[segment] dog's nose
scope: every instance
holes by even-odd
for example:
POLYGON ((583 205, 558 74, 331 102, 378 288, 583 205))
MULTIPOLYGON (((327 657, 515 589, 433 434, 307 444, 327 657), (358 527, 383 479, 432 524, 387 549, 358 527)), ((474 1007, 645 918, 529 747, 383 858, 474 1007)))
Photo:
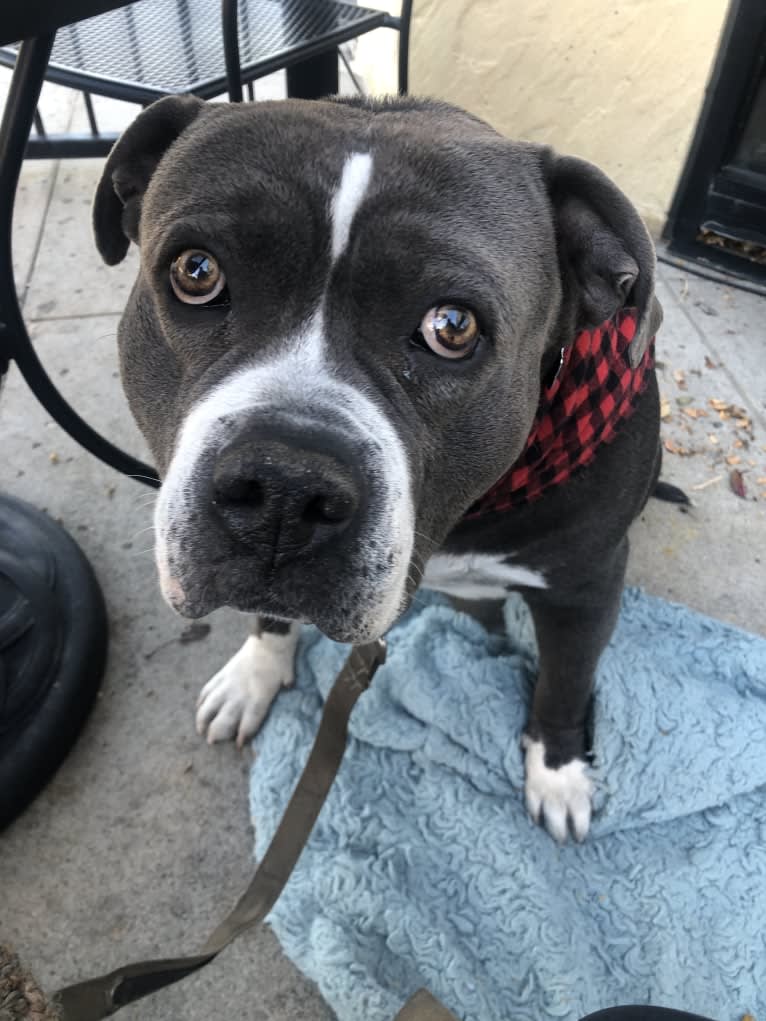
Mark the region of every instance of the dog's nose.
POLYGON ((238 439, 222 451, 215 465, 213 479, 213 500, 215 508, 227 531, 240 543, 252 549, 269 548, 275 562, 338 537, 355 520, 361 501, 361 488, 351 459, 326 450, 314 449, 287 438, 250 435, 238 439))

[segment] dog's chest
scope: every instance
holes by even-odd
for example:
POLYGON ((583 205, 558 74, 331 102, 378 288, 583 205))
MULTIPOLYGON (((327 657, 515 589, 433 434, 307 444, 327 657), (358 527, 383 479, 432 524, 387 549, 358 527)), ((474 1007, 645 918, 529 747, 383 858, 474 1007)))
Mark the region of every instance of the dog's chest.
POLYGON ((511 589, 518 587, 547 588, 547 583, 542 573, 511 563, 507 554, 440 554, 431 557, 427 562, 422 581, 424 587, 445 593, 460 598, 472 600, 504 599, 511 589))

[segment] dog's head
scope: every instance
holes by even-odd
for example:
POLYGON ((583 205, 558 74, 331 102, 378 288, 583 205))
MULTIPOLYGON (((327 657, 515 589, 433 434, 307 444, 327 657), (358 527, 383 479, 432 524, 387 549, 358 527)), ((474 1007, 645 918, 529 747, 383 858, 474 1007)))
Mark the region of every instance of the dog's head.
POLYGON ((97 192, 94 214, 97 245, 108 264, 119 263, 132 240, 140 246, 141 268, 119 330, 122 376, 130 404, 164 479, 156 510, 156 552, 163 592, 173 607, 192 617, 223 605, 314 623, 335 639, 360 642, 385 632, 409 601, 428 558, 469 508, 515 461, 528 435, 545 375, 580 327, 599 324, 625 304, 638 306, 637 358, 657 325, 652 244, 632 205, 600 171, 579 159, 558 157, 547 148, 507 141, 474 117, 441 103, 405 99, 381 103, 334 101, 211 105, 188 97, 163 99, 142 113, 114 147, 97 192))

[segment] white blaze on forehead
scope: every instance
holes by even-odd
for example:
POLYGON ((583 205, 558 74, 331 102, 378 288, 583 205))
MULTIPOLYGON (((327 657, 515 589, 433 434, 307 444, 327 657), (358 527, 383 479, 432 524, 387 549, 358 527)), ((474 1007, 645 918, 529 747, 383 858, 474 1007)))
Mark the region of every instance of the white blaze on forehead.
POLYGON ((337 259, 343 252, 348 242, 353 219, 364 198, 370 183, 372 168, 372 156, 368 153, 354 153, 345 160, 340 183, 333 196, 331 209, 332 225, 332 259, 337 259))

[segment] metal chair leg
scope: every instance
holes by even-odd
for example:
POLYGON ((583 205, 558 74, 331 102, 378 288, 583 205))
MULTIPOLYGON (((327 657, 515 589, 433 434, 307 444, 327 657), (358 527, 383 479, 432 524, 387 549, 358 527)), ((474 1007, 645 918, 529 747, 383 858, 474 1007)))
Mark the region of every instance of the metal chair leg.
POLYGON ((18 56, 0 128, 0 369, 10 360, 14 360, 33 393, 57 423, 83 447, 114 468, 153 486, 159 485, 156 471, 117 448, 89 426, 72 408, 54 385, 41 363, 29 338, 17 299, 12 260, 12 221, 14 200, 26 144, 34 119, 36 107, 55 36, 51 34, 23 42, 18 56))
POLYGON ((408 76, 410 31, 412 8, 412 0, 402 0, 402 4, 399 19, 398 69, 398 91, 400 95, 406 95, 408 91, 408 76))
POLYGON ((364 91, 359 80, 355 74, 346 55, 342 46, 338 48, 338 54, 354 86, 358 95, 363 95, 364 91))
POLYGON ((100 137, 100 134, 91 95, 89 92, 83 92, 82 94, 91 133, 93 137, 100 137))
POLYGON ((333 49, 327 52, 303 60, 287 68, 287 93, 290 98, 316 99, 337 94, 339 85, 338 78, 338 57, 337 50, 333 49))
POLYGON ((222 29, 228 93, 230 102, 242 102, 243 98, 239 49, 238 6, 238 0, 222 0, 222 29))

